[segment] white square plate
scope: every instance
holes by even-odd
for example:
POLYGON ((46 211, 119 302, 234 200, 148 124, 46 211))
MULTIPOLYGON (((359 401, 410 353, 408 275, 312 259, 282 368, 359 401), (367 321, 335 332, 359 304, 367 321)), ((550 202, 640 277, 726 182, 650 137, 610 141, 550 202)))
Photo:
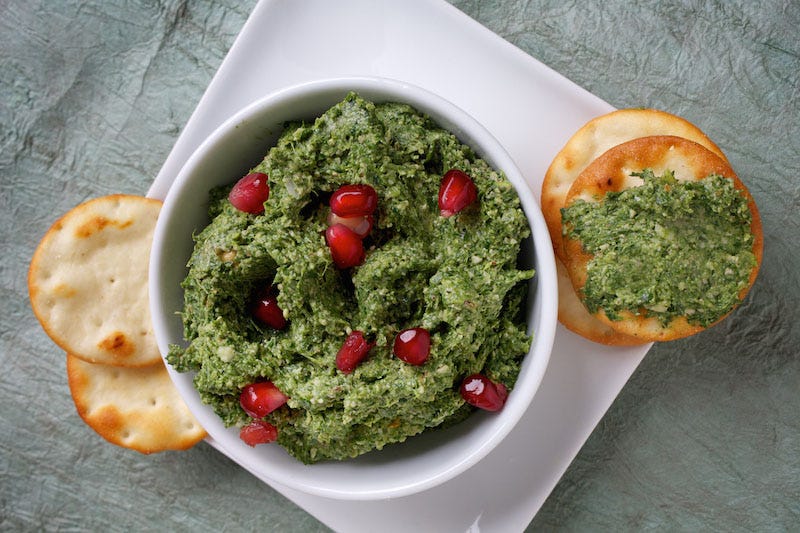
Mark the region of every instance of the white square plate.
MULTIPOLYGON (((366 75, 375 75, 406 81, 440 94, 475 117, 507 148, 538 200, 543 176, 556 153, 581 124, 614 108, 545 66, 443 1, 342 0, 334 3, 326 0, 262 0, 255 8, 184 129, 147 195, 163 198, 180 169, 197 146, 220 124, 247 104, 279 88, 314 79, 366 75)), ((559 326, 547 372, 529 410, 505 440, 476 466, 443 485, 412 496, 377 502, 338 501, 305 494, 270 482, 275 489, 333 529, 345 531, 478 531, 520 531, 529 523, 650 347, 613 348, 589 342, 559 326)))

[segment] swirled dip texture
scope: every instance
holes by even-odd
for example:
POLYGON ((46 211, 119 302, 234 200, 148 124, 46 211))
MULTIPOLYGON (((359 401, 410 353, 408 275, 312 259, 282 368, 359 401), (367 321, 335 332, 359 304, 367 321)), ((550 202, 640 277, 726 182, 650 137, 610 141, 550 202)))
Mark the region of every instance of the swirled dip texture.
POLYGON ((533 271, 516 268, 521 241, 530 234, 513 185, 452 135, 406 104, 386 103, 375 105, 352 94, 310 124, 290 124, 255 171, 268 174, 271 191, 262 216, 237 211, 226 199, 229 187, 211 191, 211 224, 198 234, 185 283, 185 347, 172 346, 167 360, 180 371, 197 371, 194 382, 201 396, 229 426, 247 422, 238 400, 242 386, 267 378, 289 397, 288 403, 265 418, 279 428, 278 442, 302 462, 353 457, 445 423, 459 420, 470 412, 457 391, 463 377, 479 371, 511 388, 530 343, 523 324, 522 305, 533 271), (366 259, 362 265, 342 271, 334 267, 324 236, 330 194, 343 184, 369 183, 379 197, 373 230, 365 241, 366 259), (453 167, 470 174, 480 194, 477 207, 448 218, 439 216, 437 197, 442 174, 453 167), (392 355, 392 341, 400 329, 422 326, 431 332, 431 354, 423 366, 411 366, 392 355), (289 324, 280 332, 256 323, 248 313, 248 301, 258 286, 276 286, 278 302, 289 324), (377 343, 352 374, 344 374, 335 368, 336 353, 351 330, 360 330, 377 343))
POLYGON ((608 192, 602 202, 577 201, 562 211, 565 230, 570 236, 580 238, 584 250, 594 255, 587 268, 588 276, 582 291, 584 302, 592 314, 601 308, 611 320, 620 320, 619 312, 624 311, 656 317, 665 326, 678 317, 686 317, 688 323, 708 327, 730 312, 741 300, 741 293, 751 285, 751 273, 758 264, 753 249, 752 218, 746 198, 736 189, 731 179, 713 174, 697 181, 678 181, 670 170, 658 177, 650 168, 631 175, 643 178, 643 185, 617 192, 608 192))

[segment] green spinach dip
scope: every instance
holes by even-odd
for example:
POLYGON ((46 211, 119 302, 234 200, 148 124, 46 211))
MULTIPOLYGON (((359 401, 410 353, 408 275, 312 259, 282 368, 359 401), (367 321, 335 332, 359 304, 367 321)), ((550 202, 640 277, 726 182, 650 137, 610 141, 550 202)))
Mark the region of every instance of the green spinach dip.
POLYGON ((269 175, 270 195, 263 214, 253 215, 234 209, 227 198, 229 186, 210 191, 210 224, 197 235, 184 287, 185 305, 182 315, 187 346, 171 346, 167 360, 179 371, 195 371, 194 383, 202 398, 229 426, 246 424, 248 418, 238 402, 241 389, 254 381, 270 379, 290 400, 264 419, 278 427, 278 443, 303 462, 349 458, 403 440, 426 429, 460 421, 472 411, 457 391, 463 377, 479 372, 512 388, 531 339, 524 329, 524 300, 533 271, 518 268, 519 243, 529 235, 529 227, 512 184, 451 134, 408 105, 396 103, 373 104, 352 93, 313 122, 287 124, 279 140, 254 170, 269 175), (328 196, 342 184, 367 183, 377 191, 379 199, 372 232, 365 240, 366 258, 362 265, 344 271, 334 267, 325 239, 328 196), (470 174, 478 190, 478 207, 448 218, 440 217, 436 199, 443 174, 453 167, 470 174), (392 355, 392 340, 400 330, 413 327, 425 327, 431 334, 430 358, 420 367, 407 364, 392 355), (247 312, 251 293, 265 285, 273 285, 288 325, 281 331, 260 325, 247 312), (335 357, 346 336, 357 329, 377 344, 353 373, 345 374, 336 369, 335 357))
POLYGON ((732 179, 713 174, 698 181, 678 181, 670 170, 657 177, 650 169, 631 174, 643 179, 643 185, 616 192, 609 192, 598 202, 578 200, 562 210, 563 233, 580 241, 585 251, 593 255, 587 266, 587 279, 582 291, 585 304, 592 314, 602 309, 611 320, 619 320, 621 311, 655 317, 665 326, 681 315, 691 324, 707 327, 729 312, 739 301, 740 292, 748 286, 752 270, 756 265, 751 228, 751 216, 746 198, 735 188, 732 179))

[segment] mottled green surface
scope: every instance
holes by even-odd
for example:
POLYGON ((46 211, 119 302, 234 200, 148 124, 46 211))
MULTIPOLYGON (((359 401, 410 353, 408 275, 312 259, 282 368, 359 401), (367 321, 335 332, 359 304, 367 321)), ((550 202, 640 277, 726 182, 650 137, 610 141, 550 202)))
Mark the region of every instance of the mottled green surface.
MULTIPOLYGON (((699 124, 724 151, 761 208, 766 244, 763 270, 746 304, 721 325, 696 337, 657 346, 649 353, 531 525, 531 530, 797 530, 800 526, 800 286, 800 135, 800 4, 794 0, 709 2, 641 1, 576 2, 563 0, 491 2, 468 0, 453 3, 484 25, 617 107, 653 106, 679 114, 699 124)), ((13 0, 0 3, 0 228, 2 232, 0 350, 0 530, 76 529, 126 531, 134 529, 314 531, 325 527, 205 444, 185 453, 168 453, 147 457, 106 444, 78 419, 64 377, 64 356, 41 331, 28 307, 25 270, 36 243, 55 217, 84 199, 113 192, 145 193, 255 2, 224 0, 143 2, 58 0, 13 0)))
POLYGON ((177 371, 197 371, 192 381, 200 396, 228 426, 243 426, 251 420, 237 401, 244 385, 267 379, 289 398, 286 407, 271 412, 265 420, 278 428, 277 443, 304 464, 352 458, 464 418, 470 413, 457 389, 462 378, 479 372, 512 390, 523 358, 532 344, 519 313, 532 271, 516 269, 521 240, 531 235, 513 184, 454 136, 406 104, 373 103, 352 92, 314 121, 288 127, 254 170, 269 176, 269 197, 257 215, 240 211, 229 201, 227 185, 211 192, 211 223, 197 234, 184 287, 183 325, 188 346, 172 345, 166 359, 177 371), (370 230, 359 247, 368 251, 354 269, 335 267, 326 229, 335 194, 353 181, 368 186, 379 198, 370 230), (454 167, 470 175, 481 201, 478 213, 462 212, 449 217, 440 216, 436 197, 443 174, 454 167), (244 311, 253 291, 273 286, 277 304, 289 321, 281 330, 261 326, 244 311), (430 350, 423 365, 408 364, 393 354, 394 340, 401 330, 420 326, 430 333, 430 350), (341 365, 337 352, 346 345, 367 346, 362 362, 341 365), (359 332, 354 345, 349 332, 359 332), (236 355, 222 358, 223 351, 236 355))
POLYGON ((741 300, 741 292, 748 288, 758 263, 753 249, 756 243, 751 226, 752 217, 747 199, 735 186, 732 178, 712 174, 697 181, 679 181, 671 169, 658 176, 649 167, 639 172, 631 172, 630 176, 642 179, 643 184, 620 191, 609 191, 598 201, 579 198, 562 210, 562 224, 568 237, 580 242, 581 248, 594 257, 586 263, 586 279, 581 291, 584 303, 591 314, 601 310, 612 320, 621 320, 624 312, 657 320, 663 328, 670 328, 674 320, 684 317, 690 325, 706 328, 731 311, 741 300))

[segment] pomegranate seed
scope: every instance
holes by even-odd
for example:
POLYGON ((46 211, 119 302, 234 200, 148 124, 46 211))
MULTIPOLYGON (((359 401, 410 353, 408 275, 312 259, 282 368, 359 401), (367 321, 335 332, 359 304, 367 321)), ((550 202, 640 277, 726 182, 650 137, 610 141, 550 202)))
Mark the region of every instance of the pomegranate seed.
POLYGON ((328 225, 332 226, 336 224, 343 224, 355 232, 362 239, 366 237, 370 232, 374 223, 374 219, 372 215, 366 215, 351 217, 342 217, 330 211, 327 220, 328 225))
POLYGON ((394 355, 405 362, 414 365, 422 365, 427 359, 430 352, 430 334, 425 328, 412 328, 401 331, 395 338, 393 348, 394 355))
POLYGON ((325 233, 325 237, 335 266, 340 269, 345 269, 362 264, 365 258, 365 253, 362 241, 358 234, 346 226, 340 223, 328 227, 325 233))
POLYGON ((376 191, 370 185, 362 184, 350 184, 342 186, 333 193, 329 202, 332 211, 337 215, 344 217, 351 217, 371 214, 376 210, 378 200, 376 191))
POLYGON ((460 387, 460 393, 463 399, 471 405, 489 411, 496 411, 502 408, 506 400, 508 394, 507 389, 502 383, 495 383, 482 374, 473 374, 464 379, 460 387))
POLYGON ((336 358, 336 366, 343 373, 348 374, 354 371, 375 344, 366 341, 362 331, 352 331, 347 338, 338 352, 336 358))
POLYGON ((474 202, 477 198, 477 190, 471 178, 465 172, 455 169, 450 169, 444 176, 441 182, 438 199, 438 203, 441 216, 445 217, 449 217, 459 212, 474 202))
POLYGON ((285 404, 288 398, 270 381, 262 381, 250 384, 244 387, 240 395, 240 404, 244 411, 250 416, 257 419, 262 418, 285 404))
POLYGON ((254 420, 240 429, 240 439, 250 446, 255 447, 255 445, 273 442, 277 439, 278 431, 276 427, 268 422, 261 420, 254 420))
POLYGON ((276 296, 272 287, 259 290, 251 306, 251 314, 260 322, 278 330, 284 329, 287 323, 282 311, 278 305, 276 296))
POLYGON ((264 212, 264 204, 267 200, 269 196, 268 176, 263 173, 249 173, 238 181, 231 190, 229 194, 229 200, 234 207, 238 210, 253 214, 260 214, 264 212))

